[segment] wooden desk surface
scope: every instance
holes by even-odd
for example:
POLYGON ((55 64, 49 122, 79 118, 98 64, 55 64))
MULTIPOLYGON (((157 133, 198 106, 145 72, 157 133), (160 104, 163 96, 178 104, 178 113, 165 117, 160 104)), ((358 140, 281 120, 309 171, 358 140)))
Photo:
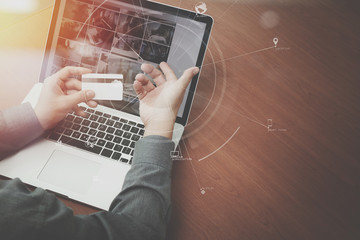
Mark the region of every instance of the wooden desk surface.
MULTIPOLYGON (((173 213, 167 239, 360 239, 360 80, 360 23, 359 4, 354 1, 291 1, 234 1, 207 1, 208 13, 214 17, 215 25, 192 112, 190 122, 179 148, 185 160, 175 162, 173 172, 173 213), (273 40, 276 36, 279 40, 275 49, 273 40)), ((41 63, 41 51, 46 39, 47 26, 41 19, 50 20, 50 8, 0 31, 0 107, 4 108, 19 103, 37 79, 41 63), (37 31, 18 31, 26 28, 28 24, 38 24, 37 31), (31 39, 36 47, 27 46, 28 42, 18 43, 19 38, 31 39)), ((68 200, 62 200, 78 214, 87 214, 96 210, 68 200)), ((195 1, 164 1, 191 10, 195 1)))

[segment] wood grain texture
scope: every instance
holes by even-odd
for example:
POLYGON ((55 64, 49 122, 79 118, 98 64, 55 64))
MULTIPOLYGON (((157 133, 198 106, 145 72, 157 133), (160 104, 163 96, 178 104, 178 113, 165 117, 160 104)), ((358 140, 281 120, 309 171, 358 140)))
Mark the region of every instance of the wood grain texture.
MULTIPOLYGON (((353 240, 360 239, 360 81, 360 5, 355 1, 323 1, 278 4, 266 3, 206 1, 209 13, 216 20, 189 123, 179 149, 184 157, 193 159, 174 162, 172 195, 173 201, 173 215, 168 231, 168 240, 207 239, 296 239, 340 239, 353 240), (273 46, 273 37, 279 37, 278 48, 259 51, 273 46), (269 132, 266 119, 272 119, 273 125, 269 132)), ((78 214, 86 214, 97 210, 67 200, 63 201, 78 214)), ((196 1, 161 1, 176 6, 192 9, 196 1)), ((1 108, 17 101, 10 98, 7 103, 1 103, 1 108)), ((1 79, 1 86, 7 85, 1 79)))

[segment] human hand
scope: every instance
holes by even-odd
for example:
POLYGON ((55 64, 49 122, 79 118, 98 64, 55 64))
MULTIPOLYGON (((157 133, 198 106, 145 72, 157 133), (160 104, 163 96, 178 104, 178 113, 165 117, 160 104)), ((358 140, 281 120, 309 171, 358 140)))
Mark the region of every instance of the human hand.
POLYGON ((151 81, 143 74, 138 74, 133 86, 140 101, 140 116, 145 126, 145 132, 144 136, 151 135, 158 135, 166 137, 170 139, 172 138, 172 132, 179 108, 183 99, 186 88, 194 76, 199 73, 199 68, 195 67, 187 69, 181 77, 177 79, 173 71, 166 62, 162 62, 160 65, 162 72, 149 64, 142 64, 141 69, 155 81, 157 87, 155 87, 151 81))
POLYGON ((81 91, 81 81, 73 77, 76 75, 80 75, 92 72, 88 69, 79 67, 65 67, 58 72, 46 79, 44 82, 43 88, 41 92, 39 100, 35 108, 35 112, 42 127, 46 130, 53 127, 66 116, 67 113, 74 111, 77 115, 84 116, 85 113, 78 107, 78 103, 85 102, 91 107, 97 107, 97 102, 90 100, 96 95, 92 90, 81 91))

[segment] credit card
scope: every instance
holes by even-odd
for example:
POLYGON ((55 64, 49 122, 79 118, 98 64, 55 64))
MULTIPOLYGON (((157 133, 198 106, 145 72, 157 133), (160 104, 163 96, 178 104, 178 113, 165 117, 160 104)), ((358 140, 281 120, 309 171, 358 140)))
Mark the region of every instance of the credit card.
POLYGON ((123 100, 123 74, 83 74, 82 77, 82 90, 94 90, 95 94, 94 100, 110 100, 119 101, 123 100))

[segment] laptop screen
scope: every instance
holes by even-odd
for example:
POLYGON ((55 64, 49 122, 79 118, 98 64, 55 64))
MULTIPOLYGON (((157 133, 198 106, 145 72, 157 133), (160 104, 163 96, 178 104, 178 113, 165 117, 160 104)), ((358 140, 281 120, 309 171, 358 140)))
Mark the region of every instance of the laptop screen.
MULTIPOLYGON (((140 67, 142 63, 149 63, 157 67, 163 61, 167 62, 173 69, 178 78, 187 68, 195 66, 201 67, 203 60, 212 25, 212 18, 181 9, 153 2, 141 0, 120 1, 112 0, 68 0, 64 1, 56 1, 41 76, 41 81, 66 66, 79 66, 91 69, 93 73, 110 74, 123 74, 123 101, 97 101, 102 105, 133 114, 139 115, 139 102, 132 86, 136 75, 141 72, 140 67)), ((184 125, 186 124, 197 83, 198 75, 192 81, 186 92, 185 96, 178 113, 177 122, 184 125)))

